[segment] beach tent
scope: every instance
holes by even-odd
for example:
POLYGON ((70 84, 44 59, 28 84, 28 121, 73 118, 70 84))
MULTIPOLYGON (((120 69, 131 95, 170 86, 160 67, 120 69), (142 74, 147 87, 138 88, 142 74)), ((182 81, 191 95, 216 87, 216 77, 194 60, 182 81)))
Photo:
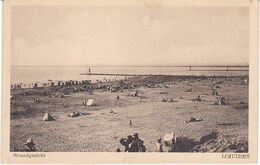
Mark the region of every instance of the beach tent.
POLYGON ((109 89, 111 93, 114 92, 118 91, 117 90, 117 88, 111 87, 109 88, 111 89, 109 89))
POLYGON ((172 133, 168 133, 164 135, 163 140, 164 141, 166 145, 171 145, 172 143, 172 141, 173 139, 176 144, 176 136, 175 132, 170 132, 172 133))
POLYGON ((138 96, 138 91, 131 91, 129 95, 132 96, 138 96))
POLYGON ((43 84, 39 82, 37 82, 37 87, 43 87, 43 84))
POLYGON ((47 83, 42 83, 43 88, 46 88, 47 87, 47 83))
POLYGON ((29 86, 29 88, 33 88, 33 83, 30 83, 29 86))
POLYGON ((90 106, 95 106, 97 104, 94 103, 94 99, 88 99, 87 104, 85 105, 90 106))
POLYGON ((27 88, 27 85, 24 83, 22 83, 21 86, 21 88, 27 88))
POLYGON ((46 113, 43 118, 43 121, 54 121, 54 118, 48 113, 46 113))
POLYGON ((61 85, 61 81, 55 81, 55 85, 54 83, 55 86, 60 86, 61 85))

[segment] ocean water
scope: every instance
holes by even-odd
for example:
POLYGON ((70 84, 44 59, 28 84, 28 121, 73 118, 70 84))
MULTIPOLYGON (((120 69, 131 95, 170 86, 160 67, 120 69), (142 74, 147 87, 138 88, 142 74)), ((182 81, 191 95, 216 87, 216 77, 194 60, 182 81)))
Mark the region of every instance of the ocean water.
MULTIPOLYGON (((11 84, 22 83, 27 83, 46 82, 49 80, 57 81, 62 80, 90 80, 92 81, 108 79, 112 80, 117 79, 121 79, 123 76, 117 76, 81 75, 83 73, 88 73, 89 67, 11 67, 11 84)), ((229 69, 233 71, 226 71, 226 67, 200 67, 192 68, 193 71, 189 71, 189 67, 90 67, 92 73, 110 73, 117 74, 115 73, 138 74, 153 74, 176 75, 233 75, 248 75, 248 71, 240 71, 243 70, 248 70, 248 68, 230 67, 229 69)))

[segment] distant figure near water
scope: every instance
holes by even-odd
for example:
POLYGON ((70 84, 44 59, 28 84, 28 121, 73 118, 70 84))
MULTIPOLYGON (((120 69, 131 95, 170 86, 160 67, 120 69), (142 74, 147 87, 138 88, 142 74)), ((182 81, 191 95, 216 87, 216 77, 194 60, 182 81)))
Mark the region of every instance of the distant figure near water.
POLYGON ((89 74, 91 74, 91 69, 89 67, 89 74))

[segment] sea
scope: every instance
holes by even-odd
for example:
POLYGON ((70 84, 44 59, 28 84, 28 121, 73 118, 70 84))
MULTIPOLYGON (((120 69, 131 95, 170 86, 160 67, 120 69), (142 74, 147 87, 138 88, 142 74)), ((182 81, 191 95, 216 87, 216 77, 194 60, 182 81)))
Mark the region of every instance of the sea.
POLYGON ((142 74, 151 75, 149 74, 156 75, 191 75, 220 76, 224 75, 228 76, 249 75, 248 67, 229 67, 227 72, 227 67, 192 67, 190 72, 189 67, 164 66, 118 66, 101 67, 95 66, 96 67, 78 66, 18 66, 11 66, 11 84, 26 83, 32 83, 52 81, 61 81, 72 80, 76 81, 83 80, 91 80, 92 83, 98 80, 116 80, 126 78, 122 76, 117 76, 95 75, 83 75, 81 74, 88 73, 91 69, 91 73, 114 74, 142 74))

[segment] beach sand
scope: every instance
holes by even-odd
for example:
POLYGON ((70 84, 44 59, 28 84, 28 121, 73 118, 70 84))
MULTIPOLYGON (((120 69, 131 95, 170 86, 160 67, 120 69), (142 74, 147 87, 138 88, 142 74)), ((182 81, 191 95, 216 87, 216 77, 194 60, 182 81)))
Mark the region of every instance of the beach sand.
MULTIPOLYGON (((120 138, 137 133, 144 143, 148 152, 154 152, 156 143, 158 138, 162 138, 166 133, 175 132, 180 143, 179 152, 240 152, 241 149, 237 149, 236 144, 239 144, 244 147, 243 152, 247 152, 248 128, 248 84, 243 84, 245 77, 240 77, 231 78, 216 78, 209 83, 208 77, 203 78, 199 77, 190 78, 158 77, 141 77, 133 78, 128 81, 129 84, 136 84, 135 90, 139 90, 142 96, 141 102, 138 97, 128 96, 130 89, 121 90, 112 93, 105 88, 97 89, 94 87, 93 94, 86 91, 69 92, 69 96, 62 98, 57 97, 51 98, 49 96, 64 90, 59 87, 44 89, 19 89, 11 91, 12 98, 11 99, 10 151, 14 151, 14 147, 22 147, 28 138, 32 138, 36 144, 37 151, 54 152, 115 152, 117 148, 124 152, 124 148, 119 142, 120 138), (229 105, 211 105, 216 97, 212 95, 211 89, 213 82, 217 83, 219 96, 223 96, 229 100, 229 105), (47 111, 54 117, 55 121, 43 121, 42 118, 47 111), (98 106, 85 106, 81 103, 92 98, 98 106), (76 111, 86 114, 73 118, 67 117, 67 115, 76 111), (192 117, 201 117, 204 121, 184 123, 192 117), (173 98, 177 102, 162 102, 162 98, 173 98), (193 101, 199 94, 203 98, 201 102, 193 101), (192 92, 185 92, 187 88, 192 88, 192 92), (152 88, 144 85, 146 83, 152 84, 152 88), (212 132, 217 132, 216 136, 212 137, 212 132), (39 103, 34 100, 36 97, 40 99, 39 103), (133 125, 128 125, 131 119, 133 125), (27 95, 23 93, 30 91, 27 95), (121 98, 116 99, 117 95, 121 98), (114 113, 110 113, 111 109, 114 113)), ((83 85, 73 85, 70 89, 77 87, 83 85)), ((169 150, 164 145, 164 151, 169 150)), ((91 86, 98 86, 97 83, 91 86)))

